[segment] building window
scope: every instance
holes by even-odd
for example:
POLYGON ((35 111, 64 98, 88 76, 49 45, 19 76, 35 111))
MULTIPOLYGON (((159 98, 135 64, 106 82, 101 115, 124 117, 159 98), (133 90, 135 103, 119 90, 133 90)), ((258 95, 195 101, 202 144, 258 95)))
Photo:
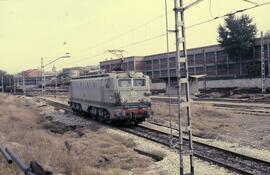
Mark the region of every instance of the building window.
POLYGON ((176 66, 176 58, 174 57, 170 57, 169 60, 170 68, 175 68, 176 66))
POLYGON ((152 72, 146 72, 146 75, 150 76, 151 78, 152 76, 152 72))
POLYGON ((240 73, 240 64, 229 64, 229 74, 234 75, 239 75, 240 73))
POLYGON ((131 71, 135 70, 134 69, 134 62, 129 62, 128 65, 128 69, 131 71))
POLYGON ((164 58, 160 59, 160 67, 163 68, 167 68, 167 58, 164 58))
POLYGON ((177 70, 174 69, 170 70, 170 75, 171 77, 175 77, 176 75, 176 71, 177 70))
POLYGON ((216 75, 216 66, 207 66, 206 69, 206 73, 209 75, 216 75))
POLYGON ((227 62, 227 55, 228 54, 224 53, 224 51, 217 51, 217 63, 222 63, 222 64, 227 62))
POLYGON ((204 67, 196 67, 196 74, 203 74, 204 72, 204 67))
POLYGON ((146 61, 145 64, 145 69, 147 70, 152 69, 152 61, 146 61))
POLYGON ((195 54, 195 64, 198 65, 203 65, 204 63, 204 54, 202 53, 198 53, 200 54, 195 54))
POLYGON ((154 71, 153 78, 159 78, 159 71, 154 71))
POLYGON ((187 56, 188 62, 189 67, 190 66, 194 66, 194 55, 189 55, 187 56))
POLYGON ((206 64, 215 64, 215 52, 207 52, 206 55, 206 64))
POLYGON ((217 66, 217 74, 220 76, 226 76, 227 74, 228 69, 227 68, 227 64, 221 64, 217 66))
POLYGON ((161 73, 161 77, 167 77, 168 75, 167 74, 167 70, 162 70, 161 73))
POLYGON ((159 60, 154 60, 153 63, 153 68, 155 69, 159 69, 159 60))

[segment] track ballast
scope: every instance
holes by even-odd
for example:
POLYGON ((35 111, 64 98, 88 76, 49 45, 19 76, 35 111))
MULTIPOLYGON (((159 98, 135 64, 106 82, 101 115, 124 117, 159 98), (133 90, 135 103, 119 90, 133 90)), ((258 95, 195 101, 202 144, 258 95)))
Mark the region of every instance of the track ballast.
MULTIPOLYGON (((270 162, 251 157, 220 148, 216 147, 210 145, 195 141, 193 141, 194 151, 194 155, 199 158, 206 161, 216 164, 238 173, 250 175, 270 175, 270 162)), ((140 125, 141 126, 125 127, 118 127, 118 129, 152 141, 166 146, 170 146, 170 142, 169 139, 168 134, 163 132, 140 125)), ((51 105, 64 110, 71 112, 69 106, 62 103, 58 103, 47 99, 46 101, 51 105)), ((184 148, 187 149, 188 139, 183 139, 184 148)), ((178 137, 174 136, 173 143, 175 145, 177 145, 177 138, 178 137)))

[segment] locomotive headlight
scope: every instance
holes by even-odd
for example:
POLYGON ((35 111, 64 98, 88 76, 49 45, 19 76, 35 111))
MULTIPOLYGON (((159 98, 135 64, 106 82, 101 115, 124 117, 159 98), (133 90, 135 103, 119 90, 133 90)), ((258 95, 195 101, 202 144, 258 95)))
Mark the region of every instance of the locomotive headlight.
POLYGON ((124 111, 121 112, 122 116, 126 116, 126 111, 122 110, 124 111))
POLYGON ((112 101, 113 101, 113 96, 109 96, 109 100, 112 101))
POLYGON ((126 102, 125 101, 125 100, 122 96, 120 99, 121 104, 122 103, 126 102))

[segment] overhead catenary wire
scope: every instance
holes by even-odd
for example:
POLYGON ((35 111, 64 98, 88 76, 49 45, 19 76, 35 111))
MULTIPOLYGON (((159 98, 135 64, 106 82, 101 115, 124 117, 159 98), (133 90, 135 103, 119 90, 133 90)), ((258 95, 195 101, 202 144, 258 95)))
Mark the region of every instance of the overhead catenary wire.
MULTIPOLYGON (((224 18, 228 16, 234 15, 239 13, 263 6, 268 5, 270 4, 270 2, 267 2, 254 6, 248 8, 240 9, 234 12, 230 12, 223 15, 214 17, 210 19, 197 23, 193 24, 189 26, 185 27, 185 29, 189 29, 194 27, 208 23, 219 19, 224 18)), ((166 33, 162 34, 156 35, 155 36, 142 40, 128 44, 118 47, 117 49, 127 48, 141 44, 152 40, 160 38, 166 36, 166 33)), ((71 63, 67 64, 68 65, 74 64, 75 63, 79 63, 90 59, 95 57, 100 56, 105 54, 105 52, 101 52, 101 53, 96 54, 92 56, 87 56, 81 59, 71 63)), ((169 34, 171 34, 170 32, 169 34)))
MULTIPOLYGON (((166 15, 160 15, 158 16, 153 18, 148 21, 133 28, 125 32, 119 34, 110 38, 95 45, 79 50, 79 51, 88 50, 98 47, 107 43, 111 43, 111 42, 123 37, 124 36, 139 29, 144 27, 164 17, 166 15)), ((172 10, 171 12, 173 12, 172 10)))
POLYGON ((206 23, 211 22, 218 19, 227 17, 228 16, 234 15, 240 13, 244 12, 245 11, 249 10, 263 6, 268 5, 270 4, 270 2, 267 2, 254 6, 248 8, 240 9, 234 12, 227 13, 221 16, 217 16, 207 20, 191 25, 186 27, 186 29, 201 25, 205 24, 206 23))
POLYGON ((257 2, 249 0, 242 0, 248 3, 255 5, 253 6, 258 6, 259 4, 257 2))

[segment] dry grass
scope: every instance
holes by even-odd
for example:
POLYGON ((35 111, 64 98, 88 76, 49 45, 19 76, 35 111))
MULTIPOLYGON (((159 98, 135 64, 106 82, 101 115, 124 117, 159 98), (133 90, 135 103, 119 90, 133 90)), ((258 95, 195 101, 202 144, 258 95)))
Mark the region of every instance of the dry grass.
MULTIPOLYGON (((191 110, 192 108, 192 114, 193 128, 195 128, 196 132, 206 132, 210 135, 214 132, 218 134, 219 133, 223 133, 227 131, 227 130, 228 125, 227 120, 233 117, 228 112, 224 113, 224 111, 220 111, 216 110, 212 107, 207 105, 201 105, 193 104, 191 110)), ((178 117, 177 106, 172 104, 171 109, 171 116, 169 115, 168 104, 164 103, 156 103, 152 106, 155 112, 155 117, 161 118, 167 120, 167 121, 171 118, 173 122, 177 123, 178 121, 178 117)), ((186 110, 181 110, 181 112, 182 116, 186 116, 186 110)), ((183 117, 183 123, 185 127, 186 125, 186 117, 183 117)), ((239 130, 239 128, 235 126, 234 130, 239 130)))
MULTIPOLYGON (((16 153, 20 158, 26 162, 33 160, 37 160, 45 169, 50 170, 56 173, 60 173, 68 175, 90 175, 88 174, 99 175, 128 174, 130 171, 136 173, 141 174, 144 168, 149 166, 153 162, 151 158, 144 157, 137 154, 133 151, 133 147, 136 145, 132 139, 127 139, 115 134, 110 134, 100 131, 94 132, 88 129, 83 129, 84 136, 80 137, 75 133, 71 131, 61 134, 54 134, 44 129, 40 122, 42 117, 39 113, 40 111, 34 110, 26 104, 24 99, 19 99, 15 97, 1 94, 0 99, 0 146, 4 147, 8 147, 16 153)), ((18 173, 17 167, 9 166, 0 155, 0 164, 1 174, 14 174, 18 173)))
MULTIPOLYGON (((202 137, 209 138, 225 139, 232 142, 236 142, 244 145, 251 146, 255 148, 270 150, 270 143, 269 139, 270 132, 269 128, 270 124, 269 116, 256 116, 240 114, 236 114, 227 110, 218 109, 208 104, 192 104, 191 108, 192 110, 192 120, 193 130, 194 134, 199 135, 202 137)), ((160 103, 153 103, 153 109, 155 112, 153 118, 158 120, 165 121, 169 121, 170 117, 168 104, 160 102, 160 103)), ((177 106, 172 104, 171 109, 171 118, 174 123, 178 123, 177 110, 177 106)), ((186 125, 186 111, 182 110, 181 113, 183 117, 183 124, 186 125)))

